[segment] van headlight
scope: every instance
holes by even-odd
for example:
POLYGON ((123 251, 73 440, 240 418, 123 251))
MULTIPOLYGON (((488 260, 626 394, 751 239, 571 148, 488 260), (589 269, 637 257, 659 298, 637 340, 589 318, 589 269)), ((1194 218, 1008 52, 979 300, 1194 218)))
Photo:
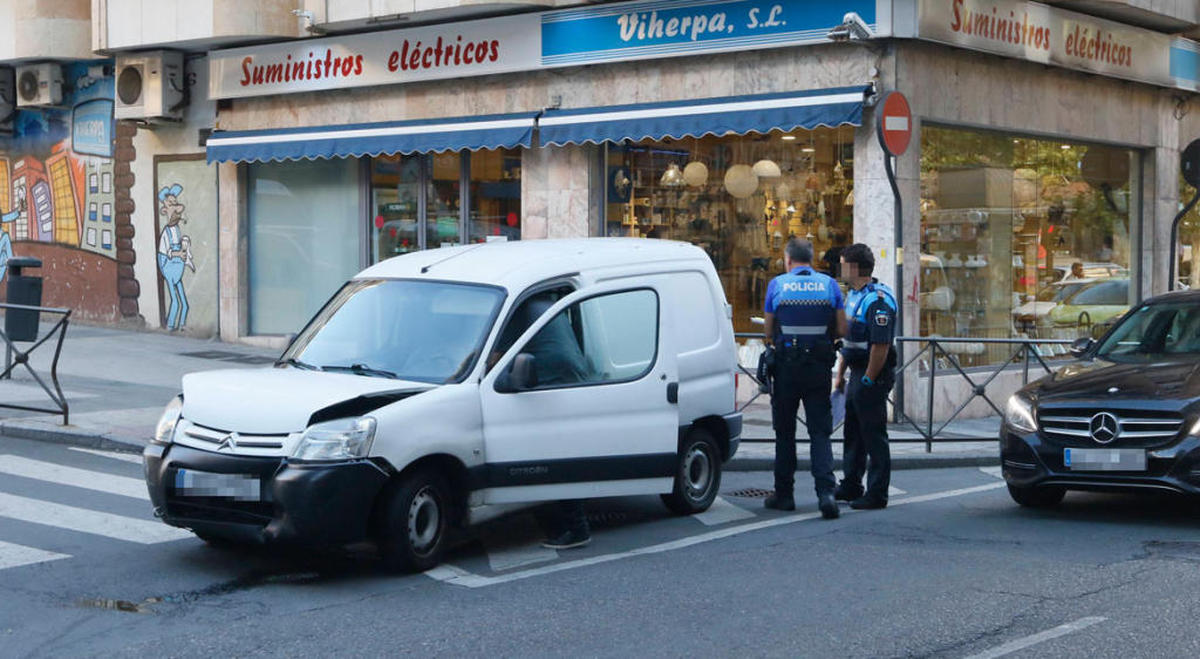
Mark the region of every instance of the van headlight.
POLYGON ((1005 414, 1005 423, 1012 429, 1021 433, 1029 433, 1036 432, 1037 428, 1034 418, 1032 401, 1020 394, 1015 394, 1009 398, 1005 414))
POLYGON ((295 460, 318 461, 330 461, 366 457, 370 449, 376 429, 376 420, 371 417, 353 417, 314 424, 305 430, 293 455, 295 460))
POLYGON ((182 396, 180 395, 171 400, 166 407, 157 424, 152 443, 167 445, 172 443, 176 427, 181 417, 183 402, 182 396))

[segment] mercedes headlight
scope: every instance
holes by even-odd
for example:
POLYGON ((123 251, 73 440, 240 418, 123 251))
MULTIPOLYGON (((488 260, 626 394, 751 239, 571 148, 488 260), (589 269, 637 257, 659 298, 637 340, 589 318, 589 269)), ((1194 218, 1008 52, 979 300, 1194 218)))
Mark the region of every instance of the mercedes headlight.
POLYGON ((1011 429, 1021 433, 1029 433, 1036 432, 1037 428, 1033 413, 1033 406, 1031 400, 1020 394, 1015 394, 1008 400, 1005 416, 1005 422, 1011 429))
POLYGON ((294 460, 329 461, 366 457, 370 449, 376 429, 376 420, 371 417, 353 417, 315 424, 305 430, 293 455, 294 460))
POLYGON ((172 443, 176 427, 181 417, 183 405, 183 400, 182 396, 177 396, 169 402, 157 423, 155 432, 152 442, 165 445, 172 443))

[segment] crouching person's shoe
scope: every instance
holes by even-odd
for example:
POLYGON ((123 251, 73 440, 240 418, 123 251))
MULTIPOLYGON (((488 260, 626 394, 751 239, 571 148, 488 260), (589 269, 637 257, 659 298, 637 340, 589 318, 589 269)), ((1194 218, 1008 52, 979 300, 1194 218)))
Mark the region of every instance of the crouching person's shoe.
POLYGON ((764 507, 770 509, 785 511, 795 511, 794 497, 784 497, 777 494, 770 494, 764 501, 764 507))
POLYGON ((577 548, 585 546, 589 544, 591 540, 590 533, 586 530, 569 530, 547 540, 542 543, 543 547, 557 550, 577 548))

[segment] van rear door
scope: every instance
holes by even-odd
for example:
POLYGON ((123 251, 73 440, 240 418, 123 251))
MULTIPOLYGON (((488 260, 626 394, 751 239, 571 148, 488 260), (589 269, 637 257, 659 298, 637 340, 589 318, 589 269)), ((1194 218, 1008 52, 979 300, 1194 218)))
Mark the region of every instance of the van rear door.
POLYGON ((480 390, 485 442, 484 502, 500 503, 670 492, 677 459, 678 417, 675 404, 668 400, 669 385, 677 382, 676 359, 662 322, 662 301, 655 285, 620 281, 586 288, 562 299, 538 319, 482 381, 480 390), (515 357, 522 353, 533 355, 538 384, 523 390, 513 390, 510 374, 515 357))

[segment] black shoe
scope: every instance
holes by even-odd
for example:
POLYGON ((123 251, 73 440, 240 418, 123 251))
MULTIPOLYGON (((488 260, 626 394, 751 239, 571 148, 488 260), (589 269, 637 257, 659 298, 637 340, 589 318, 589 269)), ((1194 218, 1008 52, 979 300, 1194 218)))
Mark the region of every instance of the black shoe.
POLYGON ((867 496, 863 496, 850 501, 850 507, 857 510, 863 510, 884 509, 887 505, 887 500, 867 496))
POLYGON ((542 543, 543 547, 557 550, 577 548, 585 546, 591 542, 590 532, 581 530, 574 530, 572 531, 567 531, 553 538, 548 539, 542 543))
POLYGON ((837 519, 840 515, 840 511, 837 502, 832 494, 824 494, 818 497, 818 507, 824 519, 837 519))
POLYGON ((863 495, 863 490, 859 488, 848 487, 844 481, 842 484, 837 487, 834 493, 834 498, 839 501, 851 502, 863 495))
POLYGON ((793 497, 781 497, 775 493, 766 497, 763 504, 765 508, 783 511, 795 511, 795 503, 793 497))

